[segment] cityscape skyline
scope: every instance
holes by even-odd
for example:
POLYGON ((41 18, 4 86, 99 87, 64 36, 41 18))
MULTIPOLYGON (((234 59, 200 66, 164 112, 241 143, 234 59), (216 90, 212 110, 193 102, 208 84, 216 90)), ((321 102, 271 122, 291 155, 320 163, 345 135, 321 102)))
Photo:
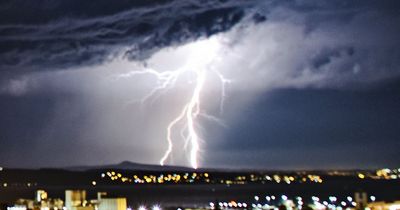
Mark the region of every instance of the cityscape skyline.
POLYGON ((400 210, 400 14, 400 0, 97 0, 93 1, 71 0, 0 0, 0 210, 400 210))

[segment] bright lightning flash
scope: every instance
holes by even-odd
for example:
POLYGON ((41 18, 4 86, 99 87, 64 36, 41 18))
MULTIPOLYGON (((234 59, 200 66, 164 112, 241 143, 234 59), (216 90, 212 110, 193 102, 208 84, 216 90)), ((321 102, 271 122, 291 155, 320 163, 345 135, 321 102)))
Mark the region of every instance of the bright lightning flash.
MULTIPOLYGON (((199 41, 183 46, 183 51, 185 55, 186 59, 183 66, 173 71, 158 71, 151 68, 145 68, 144 70, 132 71, 118 76, 122 78, 131 77, 138 77, 141 75, 151 75, 157 78, 156 86, 149 91, 142 99, 141 102, 144 103, 149 100, 155 100, 159 94, 166 90, 170 90, 175 86, 178 79, 182 74, 190 72, 194 74, 195 78, 195 84, 188 100, 184 105, 178 116, 171 121, 167 127, 167 134, 166 139, 168 143, 167 149, 161 159, 159 164, 164 165, 173 150, 174 141, 173 136, 174 131, 177 127, 180 128, 181 137, 185 140, 185 147, 190 143, 189 162, 194 169, 198 168, 198 153, 200 149, 199 143, 201 139, 196 129, 196 121, 200 115, 211 121, 219 122, 219 119, 214 116, 207 114, 201 110, 201 95, 208 78, 209 74, 213 74, 221 82, 220 110, 222 112, 225 95, 225 85, 231 81, 224 77, 222 73, 214 69, 213 62, 218 61, 218 53, 220 44, 215 36, 209 39, 199 41), (183 122, 183 127, 179 125, 183 122)), ((176 60, 181 58, 172 58, 176 60)))

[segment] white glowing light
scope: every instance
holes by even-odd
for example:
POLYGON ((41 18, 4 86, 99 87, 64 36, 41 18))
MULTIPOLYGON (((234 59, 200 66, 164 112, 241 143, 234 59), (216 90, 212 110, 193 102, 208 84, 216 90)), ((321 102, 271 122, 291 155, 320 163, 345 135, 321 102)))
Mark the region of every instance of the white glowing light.
POLYGON ((350 202, 354 201, 353 200, 351 196, 347 196, 347 200, 350 202))
POLYGON ((337 197, 333 196, 329 196, 329 200, 332 202, 336 202, 337 201, 337 197))
POLYGON ((281 198, 284 202, 285 201, 289 198, 285 195, 282 195, 281 198))
POLYGON ((147 210, 145 206, 139 206, 138 210, 147 210))
POLYGON ((389 206, 389 210, 396 210, 400 209, 400 204, 394 204, 389 206))
MULTIPOLYGON (((173 137, 174 129, 179 127, 181 136, 185 142, 185 147, 190 143, 189 160, 190 164, 194 169, 198 168, 198 153, 200 149, 200 137, 196 128, 196 121, 199 115, 215 122, 220 123, 219 119, 214 116, 209 115, 201 110, 201 94, 210 76, 217 78, 221 84, 220 101, 220 111, 222 111, 225 97, 225 85, 231 81, 224 77, 222 73, 215 69, 213 69, 211 64, 218 58, 217 54, 220 46, 217 36, 212 38, 195 42, 182 47, 182 51, 186 54, 187 58, 185 62, 177 69, 165 71, 148 68, 138 71, 133 71, 119 75, 119 78, 136 77, 143 75, 153 75, 157 80, 157 84, 139 102, 144 103, 149 100, 154 101, 163 91, 171 89, 175 86, 179 78, 184 74, 189 73, 193 74, 195 78, 194 85, 191 96, 184 105, 180 112, 168 125, 166 129, 167 131, 166 139, 168 144, 166 151, 160 160, 160 165, 164 165, 173 150, 173 145, 174 141, 173 137)), ((165 62, 170 55, 164 54, 157 59, 165 62)))
POLYGON ((318 197, 314 196, 312 196, 312 200, 315 202, 319 202, 320 199, 318 197))
POLYGON ((370 200, 374 202, 376 199, 376 197, 374 196, 370 196, 370 200))
POLYGON ((326 209, 325 206, 320 203, 316 201, 314 202, 316 209, 321 210, 326 209))
POLYGON ((7 207, 7 210, 26 210, 27 208, 23 206, 16 206, 12 207, 7 207))
POLYGON ((152 210, 161 210, 161 207, 158 205, 154 205, 152 208, 152 210))

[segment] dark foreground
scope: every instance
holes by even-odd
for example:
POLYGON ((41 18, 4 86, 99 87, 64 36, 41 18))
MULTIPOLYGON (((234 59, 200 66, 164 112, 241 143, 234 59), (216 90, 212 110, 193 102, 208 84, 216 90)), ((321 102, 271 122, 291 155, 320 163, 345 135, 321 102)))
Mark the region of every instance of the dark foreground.
MULTIPOLYGON (((212 202, 221 202, 234 200, 240 202, 253 203, 255 195, 265 200, 265 196, 276 196, 287 195, 290 199, 300 195, 306 201, 315 195, 325 201, 330 196, 334 196, 341 200, 345 200, 347 196, 352 196, 357 192, 365 192, 369 195, 375 196, 377 200, 391 201, 399 199, 400 179, 373 179, 368 177, 361 179, 350 174, 343 176, 333 176, 326 173, 320 173, 323 183, 294 181, 289 184, 284 182, 267 181, 260 179, 253 182, 247 181, 240 184, 236 183, 231 184, 221 183, 221 180, 231 180, 239 176, 252 178, 255 172, 209 172, 207 179, 200 178, 194 179, 193 183, 182 182, 157 184, 151 183, 123 183, 118 181, 110 181, 106 174, 111 169, 80 171, 48 170, 19 170, 12 169, 0 171, 0 203, 11 203, 20 198, 33 199, 36 190, 41 189, 47 191, 50 198, 60 198, 64 200, 65 190, 70 189, 87 190, 89 199, 96 199, 96 192, 106 192, 111 197, 127 197, 128 206, 135 207, 143 204, 148 205, 159 204, 165 207, 189 207, 204 206, 212 202)), ((134 177, 133 174, 143 176, 150 174, 162 173, 166 174, 171 173, 177 174, 186 172, 158 172, 117 170, 115 174, 122 173, 122 177, 134 177)), ((298 174, 285 172, 297 180, 302 177, 298 174)), ((266 177, 265 173, 255 174, 260 177, 266 177)), ((205 171, 196 173, 201 175, 205 171)), ((281 172, 281 177, 285 176, 281 172)))

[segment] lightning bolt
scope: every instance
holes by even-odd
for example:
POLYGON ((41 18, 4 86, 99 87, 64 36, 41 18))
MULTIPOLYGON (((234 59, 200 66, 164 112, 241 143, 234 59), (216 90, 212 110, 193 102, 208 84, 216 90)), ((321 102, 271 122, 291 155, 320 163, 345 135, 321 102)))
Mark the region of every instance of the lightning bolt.
POLYGON ((178 79, 182 74, 190 72, 195 74, 195 84, 188 100, 184 105, 180 112, 174 119, 170 121, 166 129, 167 133, 166 138, 168 146, 164 154, 160 160, 160 165, 164 165, 165 163, 171 155, 174 145, 173 133, 175 128, 180 128, 180 135, 185 142, 185 148, 190 144, 189 159, 190 164, 194 169, 198 168, 198 155, 200 148, 200 143, 201 139, 196 128, 196 122, 199 117, 224 125, 219 119, 213 115, 209 115, 201 110, 201 96, 209 75, 212 74, 221 82, 221 90, 219 110, 223 112, 223 106, 226 95, 226 84, 230 83, 231 81, 225 78, 222 73, 208 66, 215 57, 211 52, 205 52, 209 54, 205 60, 203 57, 204 53, 196 56, 188 61, 192 65, 187 65, 174 71, 166 71, 160 72, 150 68, 145 68, 144 70, 134 71, 119 75, 118 78, 138 77, 141 75, 152 75, 157 79, 157 83, 140 101, 140 103, 144 103, 148 101, 154 102, 159 96, 163 92, 171 89, 175 86, 178 79), (184 126, 179 126, 182 122, 184 126))

